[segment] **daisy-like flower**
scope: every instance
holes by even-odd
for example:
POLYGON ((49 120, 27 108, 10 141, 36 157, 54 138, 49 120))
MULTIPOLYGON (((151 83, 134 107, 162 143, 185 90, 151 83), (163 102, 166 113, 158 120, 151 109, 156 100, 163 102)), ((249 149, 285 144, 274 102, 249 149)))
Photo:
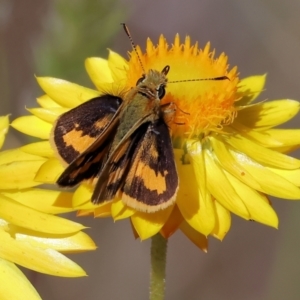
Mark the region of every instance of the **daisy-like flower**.
MULTIPOLYGON (((74 208, 78 210, 79 216, 92 214, 96 217, 111 217, 115 220, 130 218, 134 234, 144 240, 160 232, 166 239, 178 229, 182 230, 187 237, 203 250, 207 249, 207 236, 211 235, 222 240, 231 227, 231 212, 247 220, 253 220, 277 228, 278 218, 272 207, 267 195, 288 199, 300 199, 300 161, 284 154, 300 146, 300 130, 273 129, 297 115, 299 108, 299 102, 291 100, 281 100, 253 103, 264 87, 265 76, 254 76, 239 81, 237 68, 229 69, 226 55, 222 54, 216 58, 208 43, 201 51, 197 43, 192 45, 188 36, 182 45, 177 34, 173 45, 169 47, 164 37, 160 37, 157 47, 148 39, 145 54, 137 46, 137 51, 145 71, 152 69, 161 71, 167 64, 171 67, 168 76, 169 83, 162 103, 174 103, 177 109, 174 122, 170 124, 180 185, 175 204, 167 208, 154 213, 142 212, 126 205, 118 198, 96 206, 90 202, 93 187, 87 182, 81 184, 76 190, 72 198, 74 208), (226 75, 230 80, 187 81, 189 80, 212 78, 226 75)), ((128 61, 110 50, 108 61, 101 58, 90 58, 86 60, 86 69, 97 90, 93 90, 57 78, 38 78, 38 82, 46 94, 37 100, 41 107, 30 109, 32 115, 19 118, 12 123, 13 127, 26 134, 45 140, 25 146, 21 149, 29 155, 33 155, 43 160, 34 179, 36 183, 49 183, 54 184, 64 169, 48 141, 53 125, 59 115, 92 98, 108 92, 115 95, 121 95, 135 85, 143 72, 139 59, 133 50, 128 61)))
MULTIPOLYGON (((1 277, 0 294, 0 299, 41 299, 37 292, 28 280, 15 264, 17 264, 32 270, 56 276, 71 277, 85 276, 84 270, 74 262, 65 256, 61 252, 67 253, 91 250, 95 249, 94 243, 86 234, 80 231, 85 227, 82 225, 54 215, 54 214, 72 211, 71 199, 72 195, 69 193, 33 188, 38 184, 33 180, 37 171, 47 160, 39 156, 28 154, 19 149, 0 152, 0 273, 1 277)), ((2 146, 9 124, 8 117, 0 117, 0 147, 2 146)))

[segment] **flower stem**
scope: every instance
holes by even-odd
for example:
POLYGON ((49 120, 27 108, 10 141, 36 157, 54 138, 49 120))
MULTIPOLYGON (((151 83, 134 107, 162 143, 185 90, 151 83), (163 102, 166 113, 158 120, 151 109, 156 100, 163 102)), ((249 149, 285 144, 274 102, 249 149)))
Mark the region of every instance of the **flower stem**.
POLYGON ((167 240, 161 234, 157 234, 152 237, 151 250, 151 266, 150 291, 150 295, 149 300, 163 300, 165 293, 165 280, 166 266, 167 244, 167 240))

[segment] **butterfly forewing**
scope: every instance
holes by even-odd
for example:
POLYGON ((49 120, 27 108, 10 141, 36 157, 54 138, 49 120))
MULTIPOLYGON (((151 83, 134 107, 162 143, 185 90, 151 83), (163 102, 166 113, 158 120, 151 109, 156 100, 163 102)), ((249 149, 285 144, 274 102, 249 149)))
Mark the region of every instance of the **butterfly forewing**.
POLYGON ((147 129, 147 123, 142 125, 137 127, 137 128, 131 135, 127 137, 117 146, 115 150, 108 158, 100 173, 92 198, 92 202, 95 204, 101 203, 101 202, 113 199, 120 188, 124 183, 125 178, 128 172, 136 146, 138 141, 143 138, 147 129))
POLYGON ((105 95, 86 102, 72 110, 60 116, 55 125, 52 136, 52 142, 61 158, 69 164, 69 165, 59 178, 57 182, 60 186, 73 186, 85 179, 89 179, 95 177, 99 172, 105 155, 112 139, 118 123, 117 115, 122 102, 121 98, 110 95, 105 95))
POLYGON ((135 206, 135 208, 142 211, 153 212, 166 207, 175 201, 178 188, 178 179, 172 145, 168 127, 161 118, 154 123, 150 123, 143 138, 139 140, 134 152, 131 165, 126 178, 124 186, 122 188, 122 201, 127 204, 130 203, 131 207, 135 206))
POLYGON ((178 178, 174 158, 171 139, 169 133, 169 129, 162 119, 158 119, 154 123, 148 122, 138 127, 138 128, 125 143, 126 147, 122 151, 122 155, 117 151, 100 174, 99 180, 95 189, 93 196, 94 202, 97 203, 114 198, 119 189, 121 192, 120 196, 123 202, 141 211, 153 212, 164 208, 174 202, 178 187, 178 178))

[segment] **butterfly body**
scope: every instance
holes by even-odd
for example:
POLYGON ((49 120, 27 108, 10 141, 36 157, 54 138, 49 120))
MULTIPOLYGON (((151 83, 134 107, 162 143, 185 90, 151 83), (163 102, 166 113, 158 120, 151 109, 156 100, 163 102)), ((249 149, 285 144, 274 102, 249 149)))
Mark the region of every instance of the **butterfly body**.
POLYGON ((130 136, 133 130, 134 130, 140 125, 147 122, 154 122, 158 119, 162 117, 161 105, 158 93, 160 88, 164 88, 167 82, 165 76, 159 72, 155 70, 150 70, 148 75, 146 76, 144 80, 139 83, 136 87, 131 89, 125 97, 124 102, 124 107, 120 113, 120 125, 118 128, 113 142, 111 151, 116 150, 113 148, 117 147, 120 141, 123 141, 124 137, 130 136))
POLYGON ((160 102, 164 95, 167 82, 166 76, 169 70, 168 66, 161 72, 151 70, 137 82, 137 86, 131 89, 123 99, 110 95, 105 95, 89 101, 60 116, 54 127, 52 137, 52 143, 59 154, 69 165, 56 182, 61 186, 66 187, 74 186, 84 180, 96 178, 97 182, 91 199, 94 205, 120 197, 125 204, 140 211, 153 212, 166 208, 174 203, 178 188, 178 179, 169 129, 164 119, 164 110, 160 102), (85 146, 75 146, 85 141, 85 146), (90 122, 86 119, 86 114, 89 114, 90 122), (67 156, 65 152, 72 153, 67 156), (93 107, 96 110, 90 111, 93 107))

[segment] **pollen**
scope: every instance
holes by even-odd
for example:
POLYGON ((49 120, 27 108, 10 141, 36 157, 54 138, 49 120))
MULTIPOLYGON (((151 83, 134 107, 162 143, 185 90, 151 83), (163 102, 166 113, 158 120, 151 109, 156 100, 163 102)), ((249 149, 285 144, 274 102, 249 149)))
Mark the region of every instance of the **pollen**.
POLYGON ((142 65, 146 73, 149 69, 162 70, 166 65, 170 65, 170 71, 168 75, 168 83, 166 95, 162 100, 162 104, 167 103, 173 103, 176 108, 176 112, 170 125, 173 137, 188 138, 209 134, 211 132, 222 132, 223 125, 228 125, 232 123, 237 115, 236 103, 239 98, 237 95, 237 87, 239 82, 237 68, 235 67, 229 70, 228 59, 224 52, 215 59, 215 50, 211 50, 210 43, 208 43, 202 48, 199 47, 197 42, 193 45, 188 35, 182 43, 178 34, 177 34, 172 45, 168 45, 163 35, 161 35, 156 47, 150 39, 147 40, 145 53, 143 53, 140 47, 137 47, 138 57, 134 50, 129 53, 130 57, 127 80, 127 87, 133 87, 143 73, 142 65), (227 75, 228 79, 216 80, 214 78, 227 75))

